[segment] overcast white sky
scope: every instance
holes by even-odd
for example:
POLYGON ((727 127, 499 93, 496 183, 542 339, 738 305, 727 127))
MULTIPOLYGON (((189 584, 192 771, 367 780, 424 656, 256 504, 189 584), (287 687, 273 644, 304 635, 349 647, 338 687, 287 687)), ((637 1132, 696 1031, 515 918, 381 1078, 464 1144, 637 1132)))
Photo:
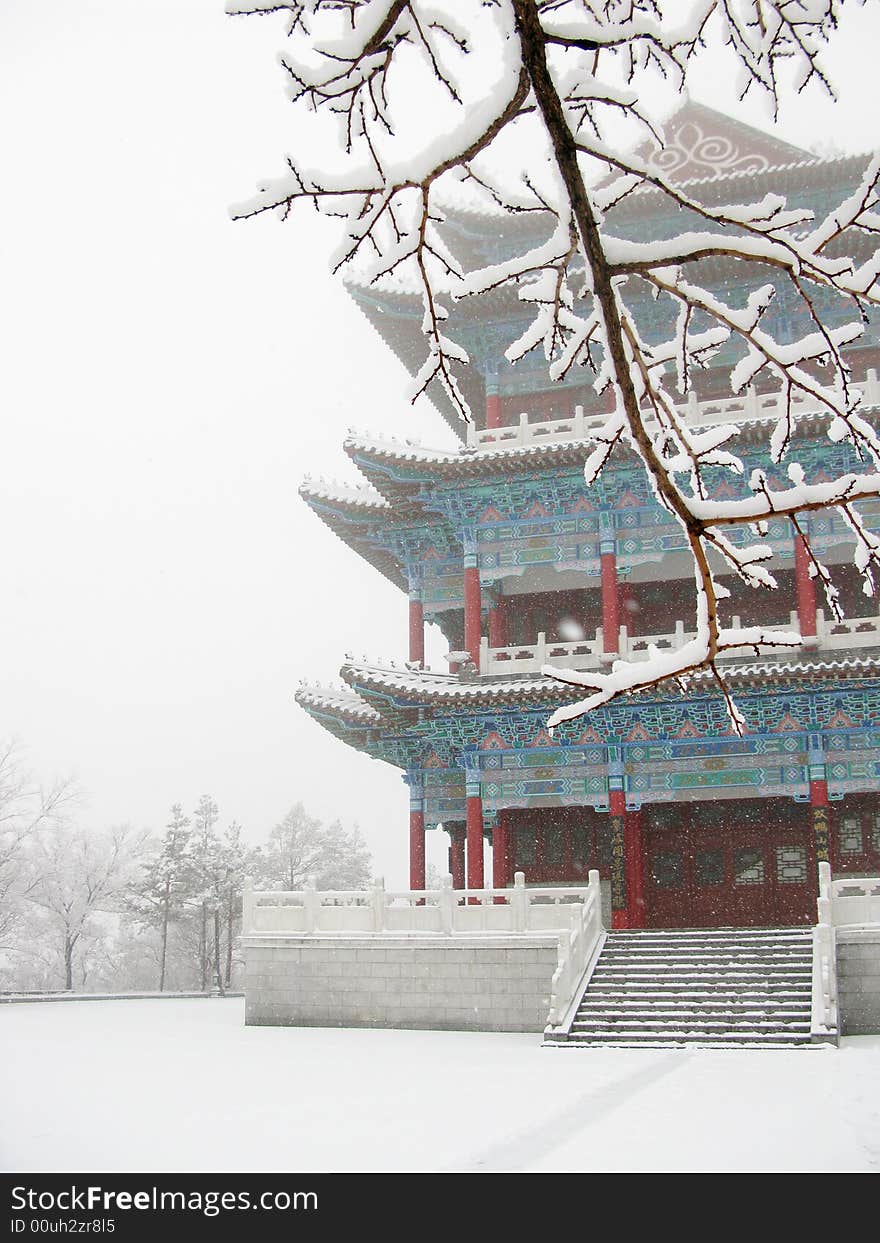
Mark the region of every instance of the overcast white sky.
MULTIPOLYGON (((322 731, 291 700, 300 678, 332 679, 346 651, 405 657, 406 599, 330 534, 295 495, 303 473, 352 476, 340 444, 351 424, 448 445, 449 433, 431 406, 408 407, 403 370, 326 270, 334 228, 266 219, 232 225, 226 207, 250 195, 260 177, 281 173, 283 153, 297 149, 274 55, 283 38, 276 18, 226 18, 219 0, 4 0, 0 6, 0 218, 0 512, 4 597, 0 613, 0 735, 17 734, 41 776, 73 772, 90 795, 85 817, 97 825, 126 821, 161 829, 173 801, 192 809, 202 792, 214 794, 223 815, 260 837, 299 799, 320 817, 359 823, 388 882, 405 884, 408 803, 398 771, 357 754, 322 731)), ((780 132, 791 141, 865 151, 877 145, 879 10, 855 8, 829 61, 841 86, 838 104, 799 100, 786 112, 780 132)), ((694 92, 704 103, 732 106, 718 91, 727 76, 713 61, 694 92)))

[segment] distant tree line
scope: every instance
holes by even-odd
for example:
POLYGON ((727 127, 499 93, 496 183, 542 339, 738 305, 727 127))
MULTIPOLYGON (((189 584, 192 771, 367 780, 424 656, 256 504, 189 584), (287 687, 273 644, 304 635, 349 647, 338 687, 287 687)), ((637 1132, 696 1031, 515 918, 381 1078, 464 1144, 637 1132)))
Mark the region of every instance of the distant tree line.
POLYGON ((246 876, 260 889, 301 889, 313 880, 319 888, 361 888, 370 883, 371 859, 358 828, 345 829, 338 820, 326 826, 297 802, 258 846, 246 843, 242 826, 233 820, 222 828, 219 807, 210 795, 203 795, 189 815, 176 803, 161 834, 124 825, 104 830, 86 828, 76 821, 80 795, 70 781, 43 788, 27 774, 16 743, 0 744, 0 991, 64 989, 79 991, 224 990, 235 986, 242 889, 246 876))

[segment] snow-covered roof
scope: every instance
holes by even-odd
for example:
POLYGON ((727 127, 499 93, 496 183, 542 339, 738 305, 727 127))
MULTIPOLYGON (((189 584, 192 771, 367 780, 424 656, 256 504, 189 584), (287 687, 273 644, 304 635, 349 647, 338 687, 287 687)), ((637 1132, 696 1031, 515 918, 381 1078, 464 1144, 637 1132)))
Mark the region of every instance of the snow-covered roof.
POLYGON ((312 685, 304 683, 298 688, 294 700, 305 709, 317 713, 326 712, 366 726, 376 724, 381 720, 380 714, 355 692, 348 687, 312 685))
POLYGON ((387 500, 373 488, 365 484, 358 485, 344 484, 332 480, 316 479, 305 477, 299 489, 299 494, 306 500, 326 501, 341 508, 376 510, 389 510, 390 506, 387 500))
MULTIPOLYGON (((476 678, 466 681, 455 675, 383 664, 348 661, 339 672, 347 683, 366 692, 386 693, 415 704, 457 706, 505 703, 548 705, 582 697, 584 688, 569 687, 557 680, 539 674, 508 678, 476 678)), ((880 675, 880 655, 862 657, 822 659, 813 656, 788 659, 770 657, 746 663, 724 662, 724 676, 731 683, 736 683, 798 681, 806 677, 860 677, 880 675)), ((689 681, 713 690, 715 683, 713 675, 706 671, 689 677, 689 681)), ((661 688, 644 694, 667 696, 672 690, 661 688)))

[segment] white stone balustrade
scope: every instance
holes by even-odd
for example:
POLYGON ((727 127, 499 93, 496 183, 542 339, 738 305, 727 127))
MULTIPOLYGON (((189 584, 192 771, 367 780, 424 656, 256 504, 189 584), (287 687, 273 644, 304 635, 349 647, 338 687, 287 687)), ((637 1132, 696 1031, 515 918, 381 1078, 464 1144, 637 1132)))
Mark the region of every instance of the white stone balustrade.
MULTIPOLYGON (((492 450, 571 440, 582 440, 605 423, 608 414, 586 415, 582 406, 577 406, 573 416, 531 422, 527 413, 521 413, 515 425, 480 430, 470 424, 468 431, 468 446, 475 449, 492 450)), ((699 401, 693 391, 686 403, 678 407, 679 414, 689 425, 709 426, 724 422, 735 422, 759 419, 773 420, 778 417, 783 396, 779 393, 758 394, 751 389, 744 395, 722 399, 699 401)), ((880 383, 875 370, 869 369, 864 382, 854 386, 862 395, 862 405, 868 407, 880 405, 880 383)), ((806 413, 819 409, 813 398, 796 392, 791 399, 795 413, 806 413)))
POLYGON ((244 888, 242 936, 271 935, 418 933, 438 934, 523 933, 569 931, 581 917, 584 904, 598 901, 598 875, 594 886, 580 887, 526 887, 523 873, 517 872, 512 888, 452 890, 450 877, 445 877, 439 890, 386 891, 381 880, 365 891, 317 891, 313 886, 301 891, 254 891, 249 882, 244 888))
MULTIPOLYGON (((694 632, 686 630, 683 621, 677 621, 671 632, 630 637, 625 626, 620 627, 618 654, 603 653, 603 632, 601 627, 596 630, 595 637, 575 642, 549 642, 544 632, 539 632, 536 643, 491 648, 486 637, 481 640, 479 673, 483 676, 513 676, 538 673, 544 665, 581 670, 598 669, 619 657, 633 660, 647 659, 652 646, 664 651, 678 649, 695 637, 694 632)), ((880 646, 880 616, 847 618, 839 623, 826 619, 822 610, 817 610, 816 637, 805 639, 803 647, 828 651, 858 649, 880 646)), ((792 611, 787 623, 765 627, 767 634, 798 632, 800 626, 797 611, 792 611)), ((722 660, 740 658, 750 651, 746 648, 721 657, 722 660)), ((741 627, 741 618, 733 616, 730 623, 733 628, 741 627)))
POLYGON ((811 1036, 814 1041, 830 1041, 836 1043, 839 1033, 839 1018, 837 988, 836 945, 830 865, 825 861, 818 864, 819 882, 819 893, 817 905, 818 921, 813 930, 812 981, 811 1006, 811 1036))
POLYGON ((591 870, 589 874, 588 896, 576 912, 570 930, 560 935, 558 965, 552 980, 551 1004, 548 1019, 548 1028, 564 1027, 569 1010, 579 999, 586 974, 595 964, 604 943, 606 935, 602 919, 599 871, 591 870))
POLYGON ((831 881, 829 890, 831 923, 836 927, 872 924, 880 926, 880 877, 840 877, 831 881))

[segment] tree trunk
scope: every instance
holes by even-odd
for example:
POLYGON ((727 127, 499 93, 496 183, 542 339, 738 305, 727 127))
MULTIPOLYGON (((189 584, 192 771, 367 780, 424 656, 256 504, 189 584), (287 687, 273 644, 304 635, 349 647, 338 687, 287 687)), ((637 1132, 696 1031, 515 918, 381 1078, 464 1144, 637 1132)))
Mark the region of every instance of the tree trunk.
POLYGON ((208 991, 209 960, 207 922, 207 904, 203 901, 201 905, 201 920, 199 946, 199 951, 201 982, 201 991, 208 991))
POLYGON ((213 916, 214 934, 214 976, 217 989, 221 996, 225 993, 221 970, 221 930, 222 926, 221 919, 220 905, 219 900, 215 903, 213 916))
POLYGON ((73 961, 74 943, 69 938, 65 938, 64 953, 65 975, 65 988, 69 991, 73 991, 73 980, 72 976, 73 970, 73 961))
POLYGON ((227 934, 226 957, 225 983, 227 988, 231 985, 231 980, 233 939, 235 914, 235 895, 234 890, 230 888, 227 905, 227 934))
POLYGON ((165 981, 167 950, 167 943, 169 919, 170 895, 170 883, 166 880, 163 908, 163 916, 161 950, 159 984, 159 991, 163 993, 165 981))

